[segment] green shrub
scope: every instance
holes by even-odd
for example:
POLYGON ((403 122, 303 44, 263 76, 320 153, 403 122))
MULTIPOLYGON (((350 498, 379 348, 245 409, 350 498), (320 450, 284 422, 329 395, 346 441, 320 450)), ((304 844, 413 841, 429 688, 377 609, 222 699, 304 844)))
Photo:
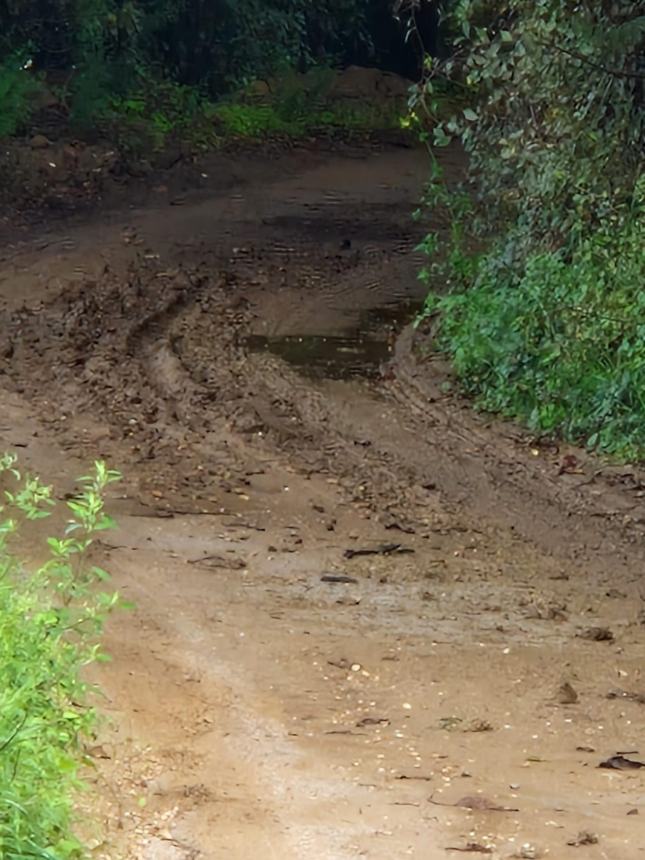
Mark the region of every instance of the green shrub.
POLYGON ((169 139, 184 140, 199 148, 205 148, 215 144, 214 108, 196 88, 181 85, 158 78, 142 70, 137 83, 125 96, 112 96, 105 118, 118 143, 126 150, 137 150, 142 153, 162 150, 169 139))
POLYGON ((312 68, 305 74, 299 74, 288 68, 283 70, 274 80, 273 104, 278 115, 286 121, 300 121, 318 113, 329 103, 329 95, 335 79, 335 71, 328 66, 320 65, 312 68))
POLYGON ((327 67, 321 66, 312 69, 306 74, 300 75, 288 71, 272 81, 269 92, 260 97, 254 96, 252 86, 250 91, 238 93, 234 99, 222 102, 215 107, 213 112, 218 122, 221 134, 225 137, 240 137, 256 139, 278 135, 296 138, 324 130, 374 131, 401 127, 401 118, 396 105, 376 101, 356 104, 334 99, 330 94, 335 72, 327 67))
POLYGON ((95 587, 108 578, 106 572, 84 561, 95 534, 113 525, 103 509, 102 492, 118 475, 97 462, 93 476, 82 478, 79 496, 67 503, 72 517, 62 537, 47 540, 49 559, 32 572, 11 547, 16 538, 26 539, 25 527, 29 522, 47 517, 53 504, 51 490, 32 477, 22 478, 15 468, 15 457, 6 454, 0 461, 3 483, 14 488, 5 490, 5 503, 0 509, 0 856, 7 859, 38 858, 45 860, 67 860, 85 855, 72 827, 74 794, 82 786, 80 775, 84 760, 84 741, 91 737, 97 721, 91 702, 91 689, 83 677, 83 667, 102 658, 97 641, 106 614, 118 604, 118 595, 103 592, 95 587))
POLYGON ((214 107, 195 87, 183 86, 156 76, 149 70, 141 68, 124 87, 111 76, 110 69, 98 61, 96 67, 88 63, 73 84, 71 122, 82 131, 97 129, 112 140, 122 151, 139 157, 163 150, 169 139, 184 140, 199 148, 206 148, 215 144, 214 107))
POLYGON ((24 57, 20 54, 14 54, 0 63, 0 139, 14 134, 25 126, 33 110, 34 97, 39 90, 39 83, 25 67, 24 57))
POLYGON ((114 88, 111 70, 99 54, 87 56, 83 64, 70 83, 70 122, 73 128, 85 132, 98 128, 108 115, 110 110, 112 94, 114 88))
POLYGON ((642 108, 642 53, 645 46, 645 19, 638 3, 620 0, 611 4, 581 3, 572 15, 570 0, 462 0, 454 7, 453 28, 458 35, 455 57, 441 69, 431 68, 431 77, 419 94, 418 109, 436 105, 438 90, 434 74, 444 70, 471 102, 445 121, 434 122, 434 145, 444 146, 457 137, 469 155, 468 181, 459 189, 446 185, 436 162, 426 201, 429 207, 447 209, 452 225, 449 240, 435 233, 423 244, 431 259, 423 273, 433 288, 427 304, 428 313, 438 312, 438 343, 452 358, 461 384, 484 408, 527 421, 537 431, 554 433, 622 458, 645 459, 645 184, 642 161, 645 115, 642 108))
POLYGON ((645 205, 639 213, 617 233, 603 228, 584 240, 569 260, 559 252, 542 252, 529 257, 519 282, 511 284, 493 267, 483 265, 474 286, 439 297, 433 293, 427 310, 441 312, 438 344, 452 356, 455 369, 465 388, 484 409, 527 421, 534 430, 558 435, 626 459, 645 458, 645 205))

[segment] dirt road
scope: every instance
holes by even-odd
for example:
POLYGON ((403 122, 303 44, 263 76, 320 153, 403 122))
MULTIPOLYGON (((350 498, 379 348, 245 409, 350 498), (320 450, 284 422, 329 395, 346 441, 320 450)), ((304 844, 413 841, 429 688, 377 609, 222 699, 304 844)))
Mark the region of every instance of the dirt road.
MULTIPOLYGON (((429 339, 401 325, 422 297, 415 246, 425 227, 410 218, 427 170, 423 153, 406 149, 347 150, 334 154, 304 152, 263 165, 240 158, 208 188, 88 222, 24 236, 0 252, 2 442, 66 493, 88 459, 102 456, 126 475, 110 502, 121 526, 100 548, 119 588, 138 608, 110 623, 107 646, 114 660, 99 672, 112 725, 94 751, 102 803, 95 838, 96 857, 172 860, 255 857, 328 860, 473 857, 636 860, 645 854, 645 771, 598 767, 613 756, 643 761, 645 627, 643 475, 633 468, 615 468, 475 415, 445 389, 445 370, 428 350, 429 339)), ((447 153, 446 170, 459 173, 459 157, 447 153)))

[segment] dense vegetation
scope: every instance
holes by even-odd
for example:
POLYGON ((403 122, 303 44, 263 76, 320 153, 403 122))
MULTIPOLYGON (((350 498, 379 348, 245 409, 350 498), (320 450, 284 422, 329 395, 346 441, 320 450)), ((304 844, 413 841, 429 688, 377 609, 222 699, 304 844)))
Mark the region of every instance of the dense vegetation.
POLYGON ((3 697, 0 712, 0 856, 8 860, 70 860, 84 855, 73 828, 73 804, 85 760, 84 743, 91 738, 97 721, 91 702, 91 690, 82 674, 83 668, 101 657, 97 641, 105 616, 118 602, 117 595, 103 592, 95 586, 108 578, 104 571, 85 562, 94 534, 113 525, 103 510, 102 493, 107 484, 119 477, 98 463, 92 476, 82 479, 80 496, 68 503, 70 518, 63 537, 48 539, 48 559, 34 570, 22 563, 15 541, 29 539, 28 523, 47 517, 53 504, 51 490, 32 477, 23 478, 16 469, 14 456, 0 457, 0 475, 4 488, 4 504, 0 506, 0 688, 3 697))
POLYGON ((447 249, 432 235, 425 244, 431 260, 425 276, 448 281, 449 291, 431 291, 426 312, 437 317, 439 343, 451 356, 460 381, 482 408, 527 421, 538 433, 556 433, 604 452, 629 458, 645 458, 645 178, 642 170, 645 120, 645 18, 641 4, 624 0, 601 2, 562 0, 459 0, 449 18, 456 36, 454 56, 446 63, 431 67, 416 107, 433 113, 435 94, 445 75, 464 92, 470 105, 446 123, 434 126, 434 145, 441 146, 458 136, 470 156, 469 182, 462 190, 446 189, 436 166, 427 205, 449 207, 453 220, 452 238, 447 249))
MULTIPOLYGON (((211 103, 244 88, 249 82, 321 66, 353 63, 395 67, 398 71, 413 72, 420 59, 420 44, 415 42, 416 51, 405 43, 406 28, 394 20, 390 0, 280 0, 90 0, 6 0, 0 3, 0 137, 24 129, 38 102, 38 89, 46 101, 56 101, 77 134, 97 130, 110 138, 133 138, 146 125, 147 135, 141 147, 160 145, 170 133, 191 131, 204 142, 217 117, 211 103)), ((251 110, 242 124, 257 128, 264 124, 288 127, 295 114, 292 98, 287 113, 276 116, 251 110)), ((423 26, 431 36, 436 30, 433 17, 423 26)), ((297 118, 300 125, 310 119, 301 111, 297 118)), ((223 112, 224 127, 230 114, 223 112)))

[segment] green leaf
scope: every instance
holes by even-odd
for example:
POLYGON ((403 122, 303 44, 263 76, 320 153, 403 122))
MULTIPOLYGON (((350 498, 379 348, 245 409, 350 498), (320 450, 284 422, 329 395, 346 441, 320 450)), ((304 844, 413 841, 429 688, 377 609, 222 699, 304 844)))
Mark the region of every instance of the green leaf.
POLYGON ((439 147, 445 147, 449 145, 451 141, 450 137, 447 136, 442 126, 437 126, 434 130, 434 144, 439 147))

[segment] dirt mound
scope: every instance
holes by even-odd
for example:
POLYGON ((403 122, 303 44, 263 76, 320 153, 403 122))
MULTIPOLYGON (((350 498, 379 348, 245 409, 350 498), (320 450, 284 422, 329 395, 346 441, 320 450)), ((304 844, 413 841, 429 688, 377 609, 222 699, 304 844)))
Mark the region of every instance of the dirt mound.
POLYGON ((351 66, 337 73, 331 87, 330 92, 331 97, 341 99, 358 100, 381 103, 388 101, 403 102, 407 99, 411 82, 391 72, 382 71, 374 68, 351 66))

